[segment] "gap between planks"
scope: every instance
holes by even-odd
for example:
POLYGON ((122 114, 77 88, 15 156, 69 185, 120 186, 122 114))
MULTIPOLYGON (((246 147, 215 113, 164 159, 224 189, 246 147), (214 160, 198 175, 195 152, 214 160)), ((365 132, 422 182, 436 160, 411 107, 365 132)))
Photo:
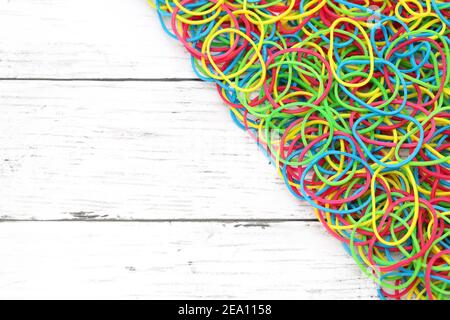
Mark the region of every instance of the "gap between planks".
POLYGON ((16 77, 14 78, 0 78, 0 81, 51 81, 60 82, 58 81, 65 82, 83 82, 87 81, 92 82, 204 82, 203 80, 196 78, 35 78, 37 77, 29 78, 22 78, 16 77))
POLYGON ((100 223, 107 222, 124 223, 122 222, 139 223, 211 223, 234 224, 262 225, 288 223, 318 223, 320 220, 314 218, 308 219, 302 218, 304 219, 97 219, 97 217, 91 217, 87 217, 68 219, 0 219, 0 223, 29 222, 98 222, 100 223))

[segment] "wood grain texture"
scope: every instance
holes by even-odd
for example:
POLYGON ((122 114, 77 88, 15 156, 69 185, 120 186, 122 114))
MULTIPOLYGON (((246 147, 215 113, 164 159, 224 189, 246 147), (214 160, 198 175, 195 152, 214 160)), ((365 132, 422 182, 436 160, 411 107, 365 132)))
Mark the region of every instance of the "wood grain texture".
POLYGON ((28 222, 0 223, 0 255, 2 259, 0 278, 0 298, 82 298, 89 299, 102 298, 111 299, 215 298, 278 299, 285 298, 374 299, 376 291, 372 283, 365 278, 339 244, 329 238, 318 224, 294 223, 283 223, 264 225, 247 225, 204 223, 160 223, 48 222, 44 223, 28 222))
POLYGON ((18 1, 0 0, 0 78, 191 78, 195 77, 190 67, 189 56, 179 44, 164 33, 159 24, 156 13, 151 9, 146 0, 66 0, 62 1, 52 0, 18 1))
POLYGON ((0 152, 0 298, 231 298, 258 299, 293 298, 372 299, 376 294, 373 283, 364 276, 337 242, 327 235, 319 223, 305 221, 314 218, 311 207, 292 198, 265 158, 246 134, 235 127, 211 85, 188 80, 195 78, 188 55, 182 47, 163 33, 155 13, 148 7, 147 0, 46 0, 20 1, 0 0, 0 152), (274 223, 278 218, 289 222, 274 223))
POLYGON ((228 112, 207 84, 198 82, 167 83, 163 82, 76 82, 0 81, 0 103, 2 110, 0 121, 0 144, 2 148, 0 166, 0 217, 4 219, 248 219, 311 219, 315 216, 307 203, 297 201, 285 188, 275 169, 252 140, 231 121, 228 112))

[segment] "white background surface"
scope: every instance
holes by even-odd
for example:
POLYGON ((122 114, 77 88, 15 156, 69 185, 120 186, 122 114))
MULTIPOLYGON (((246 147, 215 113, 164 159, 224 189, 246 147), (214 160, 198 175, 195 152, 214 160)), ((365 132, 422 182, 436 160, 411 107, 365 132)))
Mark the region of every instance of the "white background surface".
POLYGON ((160 28, 156 15, 144 0, 0 0, 0 269, 0 298, 255 298, 278 299, 322 298, 365 299, 376 298, 375 286, 361 273, 339 243, 326 234, 307 204, 299 202, 290 195, 272 167, 248 136, 235 126, 212 86, 195 80, 187 53, 160 28))

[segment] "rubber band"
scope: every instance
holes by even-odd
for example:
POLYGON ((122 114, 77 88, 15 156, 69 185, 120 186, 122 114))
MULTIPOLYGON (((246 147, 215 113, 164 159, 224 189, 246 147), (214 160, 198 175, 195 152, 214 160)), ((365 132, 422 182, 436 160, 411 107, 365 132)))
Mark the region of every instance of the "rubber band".
POLYGON ((359 0, 355 1, 341 0, 148 0, 157 13, 163 30, 180 42, 191 56, 191 63, 195 73, 202 80, 214 83, 220 97, 229 109, 232 120, 241 128, 247 131, 275 167, 293 196, 310 204, 319 220, 330 234, 341 242, 363 272, 377 283, 380 299, 450 299, 450 2, 441 0, 359 0))

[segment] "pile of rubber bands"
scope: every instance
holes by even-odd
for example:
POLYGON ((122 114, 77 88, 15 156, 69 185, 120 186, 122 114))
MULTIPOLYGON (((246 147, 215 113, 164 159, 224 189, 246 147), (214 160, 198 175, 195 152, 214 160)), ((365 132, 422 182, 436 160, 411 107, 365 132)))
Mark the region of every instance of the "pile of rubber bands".
POLYGON ((361 269, 378 283, 380 297, 384 299, 450 299, 450 40, 450 2, 446 0, 355 0, 351 1, 339 0, 157 0, 151 4, 156 8, 164 30, 183 44, 192 57, 192 66, 199 78, 214 83, 220 96, 229 108, 233 120, 250 134, 273 161, 292 194, 299 199, 308 201, 327 230, 343 243, 361 269))

